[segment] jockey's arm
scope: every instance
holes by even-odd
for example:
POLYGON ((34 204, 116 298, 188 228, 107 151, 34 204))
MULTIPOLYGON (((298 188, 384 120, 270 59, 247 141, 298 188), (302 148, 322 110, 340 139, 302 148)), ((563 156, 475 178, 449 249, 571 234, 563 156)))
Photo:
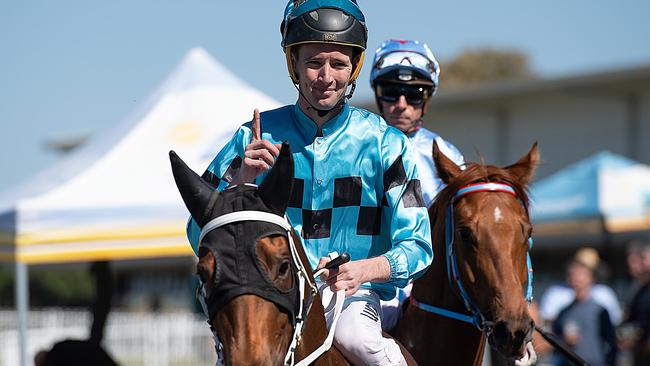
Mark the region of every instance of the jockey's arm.
POLYGON ((384 136, 382 156, 383 155, 385 174, 384 178, 386 202, 390 211, 390 218, 388 230, 392 247, 380 257, 386 257, 390 267, 390 274, 388 282, 398 287, 404 287, 412 280, 417 278, 423 274, 432 262, 433 258, 429 216, 421 191, 420 182, 411 145, 405 135, 398 130, 390 127, 384 136))
MULTIPOLYGON (((321 279, 325 281, 335 290, 346 289, 346 295, 354 294, 364 282, 386 282, 398 287, 404 287, 411 280, 421 275, 431 263, 433 256, 430 234, 430 225, 427 211, 424 205, 410 145, 403 134, 396 129, 388 128, 383 144, 382 159, 384 167, 384 180, 386 193, 387 209, 390 213, 390 220, 386 229, 390 234, 391 248, 381 255, 371 258, 355 260, 345 264, 336 269, 325 271, 321 279)), ((322 257, 317 268, 321 268, 330 260, 322 257)))

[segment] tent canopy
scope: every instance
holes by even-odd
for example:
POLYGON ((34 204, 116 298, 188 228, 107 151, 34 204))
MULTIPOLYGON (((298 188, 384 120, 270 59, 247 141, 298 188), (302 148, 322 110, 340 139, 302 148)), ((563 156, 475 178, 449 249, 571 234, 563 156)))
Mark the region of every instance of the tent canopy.
POLYGON ((536 235, 564 237, 568 239, 573 235, 590 235, 595 236, 638 233, 650 230, 650 167, 624 157, 605 151, 567 167, 535 184, 532 188, 532 213, 536 235))
POLYGON ((192 255, 184 230, 188 214, 176 189, 169 164, 168 152, 173 149, 200 174, 241 123, 251 119, 253 108, 263 110, 278 107, 278 102, 248 85, 226 69, 201 48, 195 48, 188 53, 177 67, 155 92, 127 118, 107 131, 97 134, 85 144, 48 169, 40 172, 27 182, 0 194, 0 261, 17 261, 25 264, 192 255))

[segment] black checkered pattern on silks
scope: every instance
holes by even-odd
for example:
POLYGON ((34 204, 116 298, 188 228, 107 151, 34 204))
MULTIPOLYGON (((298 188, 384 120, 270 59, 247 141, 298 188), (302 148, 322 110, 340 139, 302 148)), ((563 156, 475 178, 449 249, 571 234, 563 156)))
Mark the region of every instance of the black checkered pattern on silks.
POLYGON ((418 179, 407 181, 407 179, 401 156, 400 155, 384 174, 384 193, 382 199, 381 205, 387 207, 389 206, 386 194, 391 188, 406 184, 406 188, 402 196, 402 201, 405 207, 426 207, 423 197, 420 182, 418 179))
POLYGON ((233 181, 232 180, 236 175, 241 166, 242 162, 242 158, 238 156, 236 156, 232 161, 231 163, 222 177, 222 181, 223 180, 229 183, 233 181))
POLYGON ((201 177, 204 180, 216 188, 220 186, 219 185, 221 181, 222 180, 215 175, 209 170, 206 170, 201 177))
POLYGON ((201 177, 216 188, 220 186, 218 185, 223 181, 230 183, 240 168, 242 163, 242 157, 236 156, 232 161, 226 171, 221 178, 217 176, 211 171, 209 169, 205 171, 201 177))
POLYGON ((303 207, 304 181, 304 179, 294 178, 293 183, 293 188, 288 207, 301 208, 303 207))
POLYGON ((420 182, 420 180, 415 179, 409 181, 404 192, 403 191, 402 200, 404 207, 426 207, 422 193, 420 182))
MULTIPOLYGON (((288 206, 302 209, 302 237, 306 239, 318 239, 330 237, 332 220, 334 209, 349 207, 359 207, 356 229, 356 234, 362 236, 376 236, 381 234, 382 207, 388 207, 387 192, 393 188, 406 185, 401 199, 404 207, 425 207, 419 179, 408 180, 401 156, 399 156, 383 175, 384 190, 381 195, 381 201, 378 206, 365 206, 361 205, 363 185, 362 178, 358 176, 334 178, 332 207, 316 210, 303 208, 305 185, 304 179, 294 178, 292 192, 288 206)), ((208 170, 202 175, 205 180, 216 186, 222 181, 231 182, 241 165, 242 159, 238 156, 233 159, 221 180, 208 170)))
POLYGON ((332 209, 312 210, 302 209, 302 217, 303 221, 302 236, 305 239, 316 239, 327 238, 330 236, 330 232, 332 215, 332 209))
MULTIPOLYGON (((381 199, 380 206, 361 206, 361 199, 363 186, 361 177, 343 177, 334 179, 334 187, 333 208, 353 206, 359 206, 356 234, 361 236, 376 235, 381 235, 381 226, 382 206, 388 206, 386 194, 391 189, 403 185, 407 185, 402 195, 402 204, 406 207, 425 207, 419 180, 408 180, 401 157, 400 155, 383 175, 384 189, 381 199)), ((303 209, 303 238, 318 238, 329 237, 329 232, 331 225, 332 210, 328 208, 324 210, 309 210, 303 209)), ((299 189, 293 188, 292 203, 302 202, 302 196, 299 201, 296 194, 304 192, 304 181, 300 180, 301 184, 299 189)))
POLYGON ((362 187, 362 182, 361 177, 347 177, 343 178, 335 178, 334 189, 333 207, 359 206, 361 205, 362 187))
POLYGON ((358 220, 357 225, 357 235, 381 235, 381 217, 382 207, 369 207, 361 206, 359 212, 358 220))
POLYGON ((401 154, 386 171, 383 176, 384 188, 384 192, 386 192, 393 188, 407 183, 407 178, 403 163, 401 154))

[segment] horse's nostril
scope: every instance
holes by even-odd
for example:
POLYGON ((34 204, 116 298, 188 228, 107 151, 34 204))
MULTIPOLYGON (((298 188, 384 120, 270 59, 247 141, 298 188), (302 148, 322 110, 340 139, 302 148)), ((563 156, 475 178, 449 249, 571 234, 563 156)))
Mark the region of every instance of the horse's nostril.
POLYGON ((493 335, 495 339, 498 343, 507 341, 508 337, 508 332, 509 334, 507 323, 504 321, 498 321, 495 325, 493 329, 493 335))
POLYGON ((532 337, 533 323, 532 321, 498 321, 493 328, 493 333, 495 340, 499 342, 519 344, 528 338, 532 337))

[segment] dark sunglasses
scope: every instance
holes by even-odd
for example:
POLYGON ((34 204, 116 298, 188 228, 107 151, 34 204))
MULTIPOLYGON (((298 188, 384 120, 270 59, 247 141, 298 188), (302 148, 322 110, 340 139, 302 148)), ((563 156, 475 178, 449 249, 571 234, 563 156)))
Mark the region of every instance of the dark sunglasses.
POLYGON ((410 85, 397 85, 393 84, 389 85, 384 85, 378 84, 376 89, 377 97, 382 101, 389 103, 393 103, 397 102, 400 96, 404 95, 408 105, 422 105, 428 96, 428 90, 422 86, 410 85))

